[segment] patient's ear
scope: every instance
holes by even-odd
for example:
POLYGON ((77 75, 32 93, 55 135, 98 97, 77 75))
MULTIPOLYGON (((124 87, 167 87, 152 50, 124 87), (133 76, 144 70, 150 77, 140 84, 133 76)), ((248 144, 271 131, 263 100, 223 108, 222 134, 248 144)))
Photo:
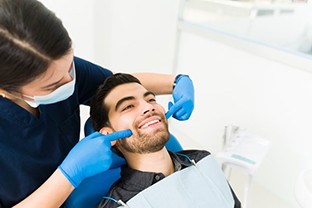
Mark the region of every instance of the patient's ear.
MULTIPOLYGON (((101 128, 99 132, 102 134, 107 135, 113 132, 113 130, 109 127, 105 127, 101 128)), ((114 141, 112 141, 111 144, 112 146, 116 144, 116 140, 114 141)))

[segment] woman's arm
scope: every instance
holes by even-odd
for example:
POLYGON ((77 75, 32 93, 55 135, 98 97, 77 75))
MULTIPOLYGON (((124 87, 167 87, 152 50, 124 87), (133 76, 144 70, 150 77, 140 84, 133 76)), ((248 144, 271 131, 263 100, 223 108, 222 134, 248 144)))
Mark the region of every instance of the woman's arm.
POLYGON ((143 86, 147 89, 153 92, 158 95, 171 94, 173 91, 173 85, 176 75, 168 74, 148 73, 133 73, 132 75, 139 79, 143 86))
POLYGON ((61 206, 71 193, 84 179, 98 174, 107 170, 110 166, 112 162, 111 153, 112 155, 111 146, 111 141, 131 136, 132 132, 129 130, 125 130, 121 131, 115 132, 106 136, 98 132, 95 132, 81 140, 77 143, 54 173, 50 176, 46 182, 30 195, 18 204, 13 207, 15 208, 24 207, 35 208, 40 207, 57 208, 61 206))
POLYGON ((74 187, 67 179, 58 168, 50 177, 47 181, 34 192, 32 194, 16 205, 15 204, 14 208, 25 208, 29 207, 30 208, 44 207, 49 208, 56 208, 61 206, 74 189, 74 187))

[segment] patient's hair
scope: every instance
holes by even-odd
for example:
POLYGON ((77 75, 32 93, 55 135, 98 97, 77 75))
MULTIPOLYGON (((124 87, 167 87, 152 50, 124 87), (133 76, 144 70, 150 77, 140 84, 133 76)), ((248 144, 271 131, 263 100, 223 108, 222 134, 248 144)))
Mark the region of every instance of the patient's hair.
POLYGON ((99 131, 102 127, 107 126, 108 126, 108 113, 109 107, 104 104, 104 100, 106 97, 111 91, 113 89, 118 86, 122 84, 131 83, 137 83, 141 84, 139 80, 135 77, 129 74, 123 73, 116 73, 107 78, 102 85, 99 86, 94 96, 91 101, 90 112, 91 122, 93 127, 95 131, 99 131))

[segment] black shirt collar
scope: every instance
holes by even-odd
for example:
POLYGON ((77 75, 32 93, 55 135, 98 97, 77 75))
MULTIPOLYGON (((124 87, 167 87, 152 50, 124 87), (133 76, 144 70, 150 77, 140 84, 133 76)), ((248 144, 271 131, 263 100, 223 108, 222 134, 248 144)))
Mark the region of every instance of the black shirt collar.
MULTIPOLYGON (((147 172, 143 172, 138 170, 135 170, 131 168, 126 165, 123 165, 121 169, 121 184, 123 184, 123 186, 128 188, 131 187, 132 191, 140 191, 150 186, 164 178, 166 176, 162 173, 147 172)), ((177 155, 169 151, 169 153, 171 157, 174 164, 174 168, 176 172, 177 171, 190 166, 192 165, 188 158, 183 156, 184 155, 177 155)))

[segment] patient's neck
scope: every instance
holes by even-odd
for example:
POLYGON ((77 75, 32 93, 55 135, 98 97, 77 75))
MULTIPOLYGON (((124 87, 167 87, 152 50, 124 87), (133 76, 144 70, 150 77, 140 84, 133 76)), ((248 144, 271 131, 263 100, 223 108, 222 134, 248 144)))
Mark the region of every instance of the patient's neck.
POLYGON ((136 153, 131 153, 124 155, 126 159, 128 166, 132 168, 133 169, 146 172, 152 172, 163 173, 166 177, 174 172, 174 165, 169 153, 165 147, 163 149, 157 152, 151 153, 142 154, 136 153))

